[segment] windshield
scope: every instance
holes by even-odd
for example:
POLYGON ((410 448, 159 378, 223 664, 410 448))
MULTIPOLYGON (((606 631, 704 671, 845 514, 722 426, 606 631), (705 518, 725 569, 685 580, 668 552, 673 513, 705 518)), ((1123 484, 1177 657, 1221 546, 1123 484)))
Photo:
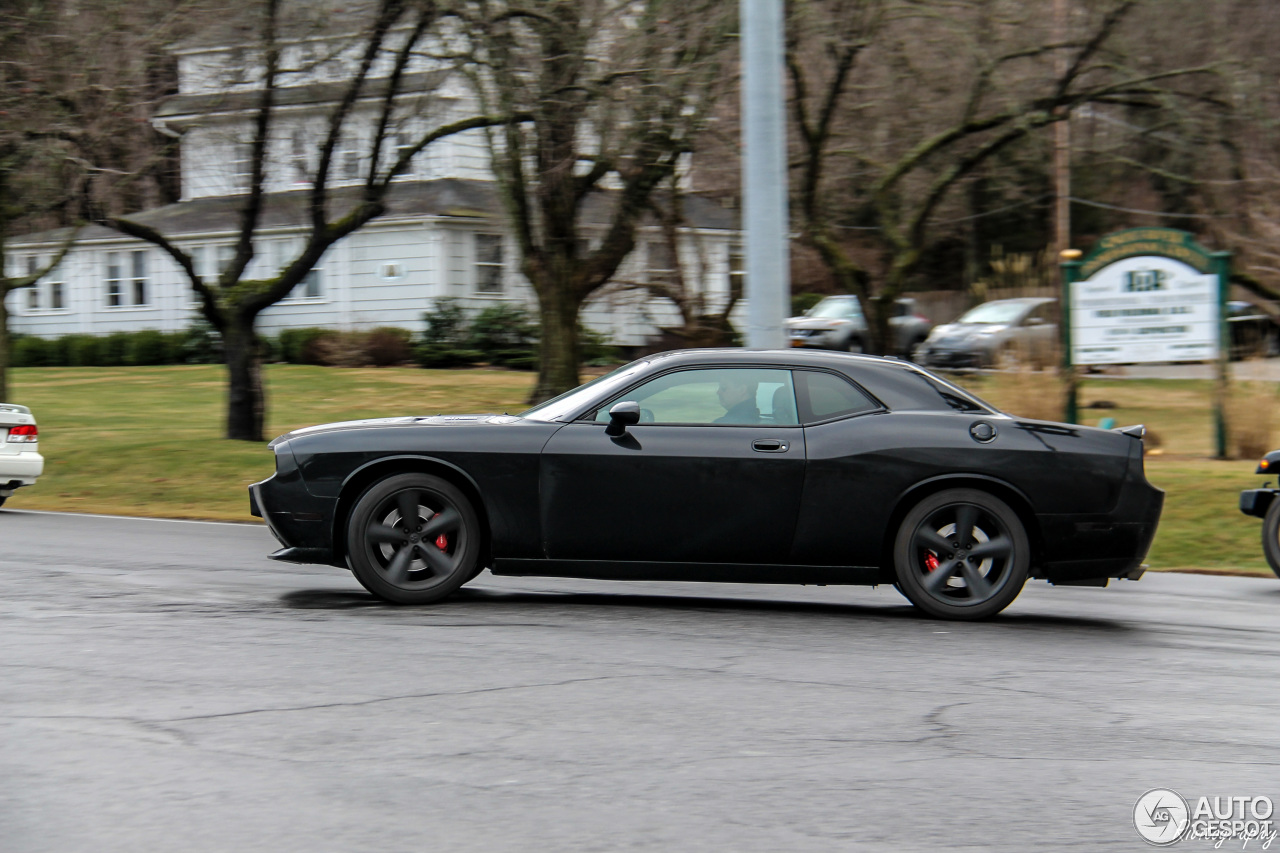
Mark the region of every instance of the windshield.
POLYGON ((623 366, 525 411, 521 413, 520 417, 546 422, 555 421, 573 414, 583 407, 587 401, 596 397, 599 392, 609 393, 619 386, 625 384, 638 372, 647 365, 648 361, 640 360, 623 366))
POLYGON ((827 297, 816 305, 806 314, 810 317, 829 319, 848 319, 857 318, 862 316, 859 302, 853 297, 827 297))
POLYGON ((996 301, 980 305, 972 309, 961 317, 955 322, 962 323, 1008 324, 1017 320, 1027 309, 1027 303, 1019 301, 996 301))

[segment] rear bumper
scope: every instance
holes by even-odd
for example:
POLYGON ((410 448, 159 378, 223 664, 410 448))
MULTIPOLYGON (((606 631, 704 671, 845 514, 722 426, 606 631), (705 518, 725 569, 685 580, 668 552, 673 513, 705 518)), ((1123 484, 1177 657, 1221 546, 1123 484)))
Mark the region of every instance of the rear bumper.
POLYGON ((1146 569, 1142 564, 1154 539, 1163 505, 1164 492, 1153 486, 1143 477, 1131 477, 1122 490, 1116 506, 1111 513, 1094 515, 1048 515, 1040 517, 1045 552, 1036 575, 1057 584, 1114 578, 1138 579, 1146 569))
POLYGON ((14 454, 6 453, 0 455, 0 494, 10 493, 14 487, 33 485, 39 476, 43 474, 44 459, 40 453, 35 451, 25 451, 14 454))

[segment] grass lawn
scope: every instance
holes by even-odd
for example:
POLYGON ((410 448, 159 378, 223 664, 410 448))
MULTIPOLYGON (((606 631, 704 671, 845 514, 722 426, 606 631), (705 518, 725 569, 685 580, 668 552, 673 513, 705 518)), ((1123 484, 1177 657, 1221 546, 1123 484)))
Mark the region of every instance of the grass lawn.
MULTIPOLYGON (((246 485, 272 474, 274 460, 264 446, 222 440, 224 373, 220 366, 171 366, 144 368, 30 368, 11 371, 12 400, 31 407, 39 420, 46 471, 37 486, 16 492, 7 507, 169 517, 250 521, 246 485)), ((1148 560, 1153 569, 1214 571, 1270 575, 1259 541, 1261 521, 1241 514, 1237 508, 1238 491, 1262 483, 1253 473, 1254 460, 1219 461, 1208 458, 1213 448, 1209 381, 1088 379, 1081 390, 1082 407, 1103 400, 1114 407, 1082 410, 1087 424, 1112 416, 1117 424, 1146 423, 1160 443, 1147 460, 1148 478, 1167 493, 1161 526, 1148 560)), ((367 417, 522 410, 534 378, 530 373, 494 370, 346 369, 273 365, 266 367, 269 436, 312 424, 367 417)), ((973 377, 961 382, 1015 415, 1029 400, 1025 377, 1017 384, 1003 378, 973 377)))
MULTIPOLYGON (((30 368, 11 371, 11 397, 34 410, 40 429, 40 449, 46 460, 45 474, 35 486, 17 491, 7 507, 168 517, 255 521, 248 513, 247 485, 274 473, 273 455, 261 445, 223 439, 225 376, 222 366, 170 366, 127 368, 30 368)), ((521 411, 534 379, 531 373, 493 370, 343 369, 271 364, 265 368, 268 438, 302 426, 349 419, 448 412, 521 411)))

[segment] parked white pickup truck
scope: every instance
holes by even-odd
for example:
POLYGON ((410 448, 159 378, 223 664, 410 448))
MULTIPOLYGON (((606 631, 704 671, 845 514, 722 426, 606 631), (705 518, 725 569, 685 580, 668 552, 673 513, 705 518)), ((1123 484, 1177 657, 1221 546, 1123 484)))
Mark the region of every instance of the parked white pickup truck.
POLYGON ((38 430, 35 419, 28 408, 14 404, 0 403, 0 506, 18 487, 33 485, 42 473, 44 461, 38 450, 38 430))

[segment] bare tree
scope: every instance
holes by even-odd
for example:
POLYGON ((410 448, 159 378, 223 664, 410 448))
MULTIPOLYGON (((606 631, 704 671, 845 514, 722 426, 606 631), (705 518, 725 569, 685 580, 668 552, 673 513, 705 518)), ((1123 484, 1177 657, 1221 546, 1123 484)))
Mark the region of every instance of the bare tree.
POLYGON ((487 110, 507 119, 502 131, 489 133, 494 170, 521 251, 521 269, 537 294, 541 324, 540 374, 530 401, 545 400, 579 384, 578 316, 585 300, 610 281, 636 243, 636 235, 656 188, 676 172, 695 140, 721 87, 734 20, 718 0, 564 0, 528 5, 500 0, 464 2, 461 22, 475 65, 472 80, 487 110))
POLYGON ((252 127, 249 160, 249 187, 238 210, 239 222, 233 257, 216 278, 206 278, 196 267, 193 258, 160 229, 120 216, 100 214, 97 221, 162 248, 184 271, 200 301, 201 314, 223 337, 228 380, 227 439, 262 441, 265 407, 256 321, 262 311, 286 297, 306 277, 330 247, 383 213, 393 180, 406 169, 412 158, 433 142, 453 134, 515 119, 474 116, 419 132, 409 141, 390 142, 407 109, 420 109, 418 102, 406 107, 412 63, 431 47, 441 15, 432 0, 382 0, 354 8, 353 15, 331 26, 322 22, 299 35, 297 30, 308 6, 273 0, 252 3, 246 14, 256 38, 244 60, 256 71, 256 105, 251 111, 252 127), (285 46, 336 31, 350 32, 356 21, 363 23, 350 38, 356 66, 342 86, 321 134, 305 207, 308 226, 301 250, 270 276, 256 279, 246 277, 255 254, 254 241, 270 199, 266 191, 271 167, 270 142, 284 120, 278 105, 287 76, 308 71, 283 64, 285 46), (361 187, 353 195, 333 192, 336 154, 355 107, 363 100, 376 102, 373 130, 364 155, 367 171, 361 187))
POLYGON ((953 5, 944 14, 926 4, 843 0, 814 0, 793 5, 794 32, 788 62, 793 88, 793 116, 803 143, 796 167, 802 231, 841 287, 860 296, 871 317, 871 345, 878 353, 887 351, 890 309, 924 256, 933 219, 952 190, 1005 152, 1084 105, 1135 105, 1154 110, 1178 94, 1170 82, 1213 72, 1214 64, 1136 69, 1112 48, 1117 34, 1139 0, 1113 1, 1080 28, 1084 35, 1059 44, 1018 5, 995 0, 953 5), (867 127, 874 143, 859 148, 859 137, 834 119, 847 106, 860 82, 883 85, 891 112, 912 126, 909 134, 886 119, 877 127, 867 127), (909 49, 918 47, 919 27, 938 26, 950 50, 968 45, 968 67, 919 67, 909 49), (854 210, 865 229, 857 242, 837 236, 833 225, 854 210), (880 268, 870 268, 851 247, 857 243, 873 246, 880 268), (833 156, 854 161, 855 167, 840 170, 839 181, 828 179, 833 156), (926 128, 911 108, 926 98, 941 106, 921 109, 933 122, 926 128), (873 43, 878 48, 876 65, 858 61, 873 43), (1052 58, 1060 52, 1068 54, 1061 73, 1054 73, 1052 58), (834 193, 844 193, 845 201, 833 201, 834 193))
POLYGON ((663 330, 678 338, 685 347, 710 347, 731 345, 734 332, 729 317, 743 296, 744 270, 729 270, 728 290, 724 295, 708 291, 708 273, 711 266, 703 240, 689 225, 685 211, 686 198, 674 174, 669 187, 649 199, 649 207, 662 239, 649 242, 649 252, 660 251, 665 261, 659 265, 650 258, 647 273, 636 280, 616 282, 628 290, 639 291, 672 302, 680 316, 680 326, 663 330))

